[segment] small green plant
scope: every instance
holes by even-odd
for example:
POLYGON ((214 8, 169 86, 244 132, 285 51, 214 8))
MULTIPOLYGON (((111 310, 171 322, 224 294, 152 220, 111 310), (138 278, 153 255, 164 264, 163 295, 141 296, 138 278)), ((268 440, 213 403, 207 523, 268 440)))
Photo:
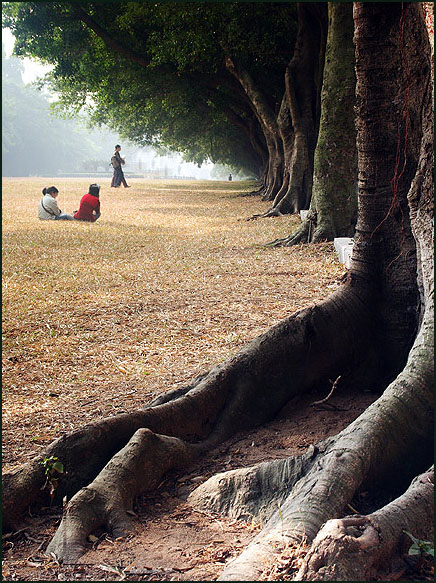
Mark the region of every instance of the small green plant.
POLYGON ((421 555, 426 553, 434 557, 434 544, 428 541, 424 541, 416 538, 410 533, 406 531, 402 531, 409 536, 413 543, 409 549, 408 554, 411 555, 421 555))
POLYGON ((57 476, 59 474, 63 474, 64 470, 63 463, 56 457, 52 456, 48 458, 45 458, 40 462, 44 469, 46 480, 41 490, 48 489, 51 501, 53 500, 55 491, 57 487, 59 479, 57 476))

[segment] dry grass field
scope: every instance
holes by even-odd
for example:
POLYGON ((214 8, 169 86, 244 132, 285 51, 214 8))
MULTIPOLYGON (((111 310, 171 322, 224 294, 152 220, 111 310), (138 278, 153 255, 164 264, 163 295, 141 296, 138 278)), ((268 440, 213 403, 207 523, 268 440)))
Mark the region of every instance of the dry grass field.
MULTIPOLYGON (((238 196, 251 186, 241 182, 133 181, 131 189, 110 189, 108 179, 102 182, 101 196, 102 216, 95 224, 58 221, 38 221, 36 212, 42 188, 53 183, 50 179, 3 179, 3 470, 10 470, 37 454, 53 439, 95 419, 138 408, 163 391, 184 385, 233 353, 282 318, 327 296, 338 285, 343 272, 330 243, 274 250, 262 244, 286 235, 300 224, 297 216, 251 221, 244 219, 269 207, 257 198, 238 196)), ((3 580, 68 580, 215 580, 226 561, 238 554, 255 535, 260 525, 202 513, 191 507, 185 497, 200 482, 219 471, 298 453, 352 421, 372 397, 362 396, 356 405, 350 397, 338 395, 340 409, 314 411, 312 401, 325 395, 310 395, 266 426, 223 444, 182 477, 169 476, 156 491, 139 496, 135 503, 136 520, 134 532, 123 539, 111 539, 110 533, 102 533, 76 566, 61 565, 43 553, 59 522, 60 507, 47 508, 4 543, 3 580)), ((58 205, 66 212, 74 211, 90 182, 77 179, 54 180, 60 191, 58 205)))
POLYGON ((242 345, 285 316, 327 296, 336 287, 343 272, 330 243, 284 249, 264 248, 262 244, 287 234, 299 224, 298 216, 252 221, 244 219, 269 207, 258 198, 237 196, 250 190, 249 183, 216 181, 131 181, 132 189, 110 189, 108 179, 102 180, 101 197, 102 217, 95 223, 37 220, 37 207, 43 187, 54 183, 59 189, 58 205, 65 212, 75 211, 91 180, 75 179, 3 178, 3 470, 9 470, 32 457, 55 438, 92 420, 140 407, 161 392, 182 385, 238 350, 242 345))

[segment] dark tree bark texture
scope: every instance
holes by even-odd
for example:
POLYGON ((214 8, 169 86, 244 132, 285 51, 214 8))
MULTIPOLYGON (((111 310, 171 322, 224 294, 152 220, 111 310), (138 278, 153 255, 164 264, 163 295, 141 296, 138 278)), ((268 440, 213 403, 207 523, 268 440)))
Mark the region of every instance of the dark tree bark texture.
MULTIPOLYGON (((56 491, 56 499, 69 498, 58 530, 48 549, 64 562, 75 562, 86 549, 86 536, 102 525, 117 535, 129 528, 129 511, 136 494, 155 488, 165 471, 184 467, 235 433, 272 419, 291 398, 340 375, 342 386, 380 391, 381 396, 353 423, 337 435, 311 446, 304 455, 218 475, 200 486, 190 497, 191 503, 238 516, 263 516, 265 527, 239 557, 226 566, 219 580, 260 580, 274 550, 295 540, 317 541, 308 560, 308 568, 317 575, 322 572, 318 557, 325 537, 315 537, 329 519, 341 519, 332 529, 356 538, 354 527, 362 528, 361 549, 367 551, 366 541, 375 540, 374 525, 386 534, 391 549, 395 547, 396 534, 388 529, 384 517, 396 512, 391 505, 373 511, 367 518, 344 518, 348 504, 361 489, 385 498, 398 497, 403 508, 403 494, 413 477, 427 470, 433 459, 433 137, 433 118, 430 50, 421 3, 359 3, 354 6, 357 90, 357 126, 359 211, 351 269, 343 286, 324 302, 293 314, 247 345, 243 350, 187 387, 164 395, 140 411, 98 421, 54 442, 41 456, 3 479, 3 520, 5 528, 14 528, 29 505, 44 502, 42 457, 57 456, 66 468, 56 491)), ((405 504, 407 529, 414 533, 419 513, 405 504)), ((338 559, 326 558, 326 565, 342 560, 346 580, 347 558, 334 550, 338 559)), ((432 517, 427 517, 421 533, 431 532, 432 517)))
POLYGON ((277 120, 277 116, 262 89, 258 87, 250 73, 230 56, 226 57, 226 68, 237 80, 245 92, 251 104, 254 113, 262 130, 268 154, 263 187, 256 194, 262 194, 265 199, 274 196, 282 184, 284 155, 283 146, 277 120))
POLYGON ((297 231, 285 238, 273 242, 271 246, 288 246, 297 244, 332 240, 336 237, 353 237, 357 218, 357 158, 355 120, 354 112, 356 83, 354 65, 353 24, 352 3, 328 3, 329 22, 321 100, 321 115, 319 135, 315 152, 312 195, 308 217, 297 231))
POLYGON ((287 188, 280 191, 273 200, 274 213, 281 214, 294 213, 300 210, 309 208, 312 192, 314 154, 318 136, 321 106, 320 102, 328 24, 327 15, 327 5, 322 3, 298 3, 299 29, 294 54, 287 68, 285 78, 286 94, 294 136, 288 169, 289 177, 287 188))
MULTIPOLYGON (((262 192, 264 200, 272 201, 272 208, 262 215, 255 215, 251 218, 270 217, 293 213, 309 208, 312 192, 314 154, 318 136, 321 105, 320 101, 328 23, 327 16, 327 4, 319 3, 298 3, 298 33, 293 55, 286 69, 285 76, 285 95, 278 115, 265 116, 265 108, 256 106, 265 134, 266 140, 272 140, 273 144, 268 147, 270 159, 267 183, 262 192)), ((248 87, 239 76, 242 86, 248 87)))
POLYGON ((434 511, 434 468, 415 479, 404 494, 381 509, 367 516, 352 516, 328 521, 318 533, 309 552, 306 556, 303 564, 294 580, 299 581, 366 581, 371 580, 382 571, 388 576, 393 560, 402 560, 397 556, 411 545, 405 532, 413 531, 416 538, 423 539, 429 536, 428 523, 428 516, 432 516, 434 511))

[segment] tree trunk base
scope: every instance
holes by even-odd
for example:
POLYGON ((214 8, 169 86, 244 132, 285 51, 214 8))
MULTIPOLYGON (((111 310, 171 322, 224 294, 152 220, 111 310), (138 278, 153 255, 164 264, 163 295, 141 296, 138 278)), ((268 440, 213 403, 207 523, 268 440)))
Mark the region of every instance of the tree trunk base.
POLYGON ((303 243, 309 243, 310 241, 311 227, 309 221, 304 221, 302 224, 294 233, 287 237, 275 240, 271 242, 266 244, 265 246, 270 247, 288 247, 303 243))
POLYGON ((262 218, 271 218, 280 216, 284 216, 278 210, 273 207, 264 213, 254 215, 246 219, 248 221, 256 220, 262 218))
POLYGON ((248 197, 263 196, 265 191, 265 187, 262 187, 257 190, 254 190, 247 193, 242 193, 238 196, 241 197, 248 197))

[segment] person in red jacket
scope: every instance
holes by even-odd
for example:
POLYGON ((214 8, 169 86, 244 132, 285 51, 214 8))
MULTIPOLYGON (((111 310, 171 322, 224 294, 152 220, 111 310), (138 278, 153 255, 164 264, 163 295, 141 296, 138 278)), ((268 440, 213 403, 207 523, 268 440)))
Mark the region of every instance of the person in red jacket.
POLYGON ((75 212, 74 219, 83 221, 94 222, 100 217, 100 203, 99 196, 100 186, 97 184, 91 184, 89 187, 89 192, 82 197, 80 204, 79 210, 75 212))

